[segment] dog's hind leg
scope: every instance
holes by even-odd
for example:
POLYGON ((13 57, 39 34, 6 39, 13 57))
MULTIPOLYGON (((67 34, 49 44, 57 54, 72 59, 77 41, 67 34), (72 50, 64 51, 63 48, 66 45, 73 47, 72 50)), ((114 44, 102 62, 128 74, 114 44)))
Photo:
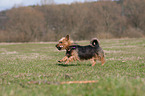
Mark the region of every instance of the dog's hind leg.
POLYGON ((92 58, 91 61, 93 67, 96 63, 96 59, 92 58))
POLYGON ((104 65, 105 61, 105 58, 103 57, 102 56, 101 60, 100 60, 102 65, 104 65))

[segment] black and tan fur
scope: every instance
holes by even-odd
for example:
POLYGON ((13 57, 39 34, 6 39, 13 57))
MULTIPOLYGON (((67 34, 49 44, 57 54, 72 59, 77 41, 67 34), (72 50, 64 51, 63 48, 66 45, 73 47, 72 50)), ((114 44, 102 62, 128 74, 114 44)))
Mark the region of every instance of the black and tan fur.
POLYGON ((62 50, 65 49, 66 51, 66 56, 62 59, 57 62, 65 62, 65 64, 69 64, 67 63, 78 60, 80 61, 83 60, 91 60, 92 64, 93 67, 96 63, 96 59, 97 60, 101 61, 102 66, 105 62, 105 58, 103 49, 100 47, 99 42, 97 39, 93 39, 91 40, 91 44, 86 46, 82 46, 75 44, 74 45, 72 39, 71 41, 68 34, 67 36, 62 38, 63 39, 60 39, 58 44, 56 46, 58 50, 62 50))

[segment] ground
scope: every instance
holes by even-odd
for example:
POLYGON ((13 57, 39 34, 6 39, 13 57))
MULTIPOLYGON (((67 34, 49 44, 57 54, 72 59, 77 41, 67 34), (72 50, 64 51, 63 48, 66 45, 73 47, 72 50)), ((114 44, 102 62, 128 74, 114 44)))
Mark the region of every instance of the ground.
MULTIPOLYGON (((73 62, 69 64, 59 64, 57 61, 64 57, 66 51, 58 51, 55 47, 56 42, 52 42, 26 43, 0 43, 0 96, 27 96, 25 95, 34 96, 66 96, 64 95, 71 96, 89 96, 87 95, 94 96, 144 96, 145 92, 145 38, 139 39, 118 39, 100 40, 100 46, 104 49, 106 57, 106 63, 102 66, 100 62, 97 62, 95 66, 92 68, 90 61, 77 62, 73 62), (98 80, 98 83, 82 84, 59 84, 56 82, 71 81, 80 81, 84 80, 98 80), (38 84, 29 84, 30 81, 38 81, 38 84), (49 84, 42 82, 52 82, 49 84)), ((76 42, 81 45, 85 45, 89 44, 89 41, 76 42)))

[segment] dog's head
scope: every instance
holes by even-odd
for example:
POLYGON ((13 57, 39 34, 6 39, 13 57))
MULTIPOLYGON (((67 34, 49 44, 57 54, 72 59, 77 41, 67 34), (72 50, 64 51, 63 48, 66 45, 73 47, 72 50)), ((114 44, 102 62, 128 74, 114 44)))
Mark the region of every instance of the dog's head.
POLYGON ((65 37, 63 37, 61 38, 56 46, 57 49, 60 50, 67 49, 69 45, 70 46, 73 42, 74 41, 70 40, 70 36, 68 35, 65 37))

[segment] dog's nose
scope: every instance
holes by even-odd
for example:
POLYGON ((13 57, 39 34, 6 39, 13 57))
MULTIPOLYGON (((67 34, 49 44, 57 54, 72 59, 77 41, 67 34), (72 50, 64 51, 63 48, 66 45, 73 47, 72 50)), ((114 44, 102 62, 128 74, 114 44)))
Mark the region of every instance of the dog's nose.
POLYGON ((56 48, 59 50, 61 50, 61 46, 60 48, 58 45, 57 43, 56 48))
POLYGON ((58 45, 57 43, 56 48, 58 45))

